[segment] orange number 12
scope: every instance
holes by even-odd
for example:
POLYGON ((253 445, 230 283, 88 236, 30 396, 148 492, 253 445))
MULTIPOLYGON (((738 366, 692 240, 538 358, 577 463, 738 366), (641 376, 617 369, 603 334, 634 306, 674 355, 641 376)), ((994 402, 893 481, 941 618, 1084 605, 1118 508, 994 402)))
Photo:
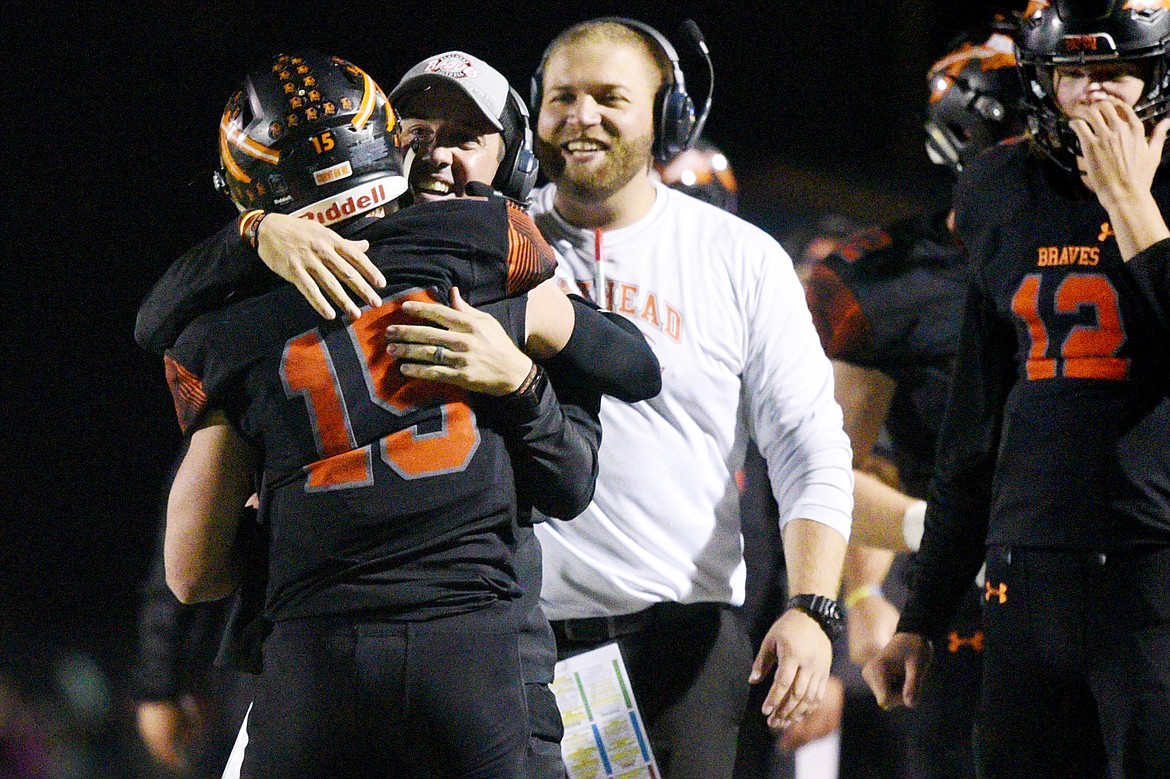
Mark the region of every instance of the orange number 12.
POLYGON ((1101 274, 1071 274, 1058 284, 1047 321, 1040 308, 1040 274, 1028 274, 1011 300, 1013 312, 1024 325, 1030 338, 1030 347, 1025 368, 1028 380, 1040 380, 1058 377, 1110 380, 1124 380, 1128 374, 1130 360, 1116 356, 1127 339, 1120 314, 1118 293, 1109 279, 1101 274), (1049 357, 1050 334, 1063 324, 1069 330, 1060 345, 1058 357, 1049 357), (1093 322, 1068 324, 1068 317, 1075 315, 1083 318, 1085 310, 1091 311, 1093 322))

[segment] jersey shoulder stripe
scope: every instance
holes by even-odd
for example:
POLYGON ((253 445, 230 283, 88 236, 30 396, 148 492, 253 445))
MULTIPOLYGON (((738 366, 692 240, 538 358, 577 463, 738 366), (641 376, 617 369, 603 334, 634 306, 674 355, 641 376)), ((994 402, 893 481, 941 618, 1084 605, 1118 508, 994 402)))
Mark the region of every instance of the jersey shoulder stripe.
POLYGON ((180 364, 170 353, 164 357, 167 382, 172 394, 176 413, 183 434, 189 433, 208 409, 208 398, 204 390, 201 378, 180 364))
POLYGON ((556 258, 552 249, 542 236, 529 214, 517 206, 508 203, 507 209, 508 219, 507 294, 513 296, 526 292, 553 276, 556 265, 556 258))
POLYGON ((870 325, 855 294, 835 271, 823 263, 817 263, 813 268, 806 287, 806 298, 822 346, 829 358, 851 361, 862 361, 872 350, 872 335, 870 325))

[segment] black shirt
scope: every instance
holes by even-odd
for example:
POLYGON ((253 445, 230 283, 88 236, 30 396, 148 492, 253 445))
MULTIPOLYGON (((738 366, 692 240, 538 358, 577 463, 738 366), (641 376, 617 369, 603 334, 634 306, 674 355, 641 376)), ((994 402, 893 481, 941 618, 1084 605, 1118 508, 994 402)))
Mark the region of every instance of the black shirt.
MULTIPOLYGON (((1165 322, 1153 315, 1155 299, 1135 281, 1136 269, 1123 264, 1107 215, 1094 196, 1064 177, 1025 143, 1011 143, 987 151, 966 171, 955 192, 956 231, 969 253, 972 278, 928 512, 922 548, 915 559, 913 589, 898 629, 929 635, 938 633, 982 560, 984 544, 1105 551, 1170 541, 1170 403, 1166 399, 1165 322)), ((1154 196, 1166 214, 1170 190, 1163 176, 1155 182, 1154 196)))
POLYGON ((511 230, 499 202, 462 201, 440 211, 411 209, 416 231, 397 229, 370 236, 369 256, 390 280, 382 305, 353 322, 323 322, 294 288, 283 286, 197 318, 168 353, 168 371, 181 421, 189 427, 207 407, 220 407, 263 458, 264 472, 261 511, 271 537, 265 612, 269 620, 309 615, 373 612, 398 618, 421 618, 473 608, 518 594, 510 560, 517 498, 505 434, 476 420, 475 401, 458 388, 402 377, 385 351, 384 327, 402 319, 401 303, 409 298, 446 300, 451 286, 458 285, 470 301, 484 304, 537 283, 551 274, 552 253, 532 254, 530 239, 511 230), (535 256, 542 264, 516 285, 518 261, 530 265, 535 256))

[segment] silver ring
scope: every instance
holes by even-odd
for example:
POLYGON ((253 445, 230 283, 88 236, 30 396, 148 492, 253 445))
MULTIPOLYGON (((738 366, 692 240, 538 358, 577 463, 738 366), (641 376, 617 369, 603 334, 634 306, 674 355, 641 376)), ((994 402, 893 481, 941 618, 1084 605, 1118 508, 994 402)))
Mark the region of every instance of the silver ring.
POLYGON ((440 345, 436 347, 434 355, 434 363, 438 365, 443 365, 444 347, 440 345))

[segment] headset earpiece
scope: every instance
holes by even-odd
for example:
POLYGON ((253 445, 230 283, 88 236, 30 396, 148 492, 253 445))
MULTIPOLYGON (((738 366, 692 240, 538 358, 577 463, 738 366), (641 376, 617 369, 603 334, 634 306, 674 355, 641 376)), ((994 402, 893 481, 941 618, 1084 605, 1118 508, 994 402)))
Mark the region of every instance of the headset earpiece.
POLYGON ((508 198, 522 202, 526 201, 537 180, 539 169, 533 146, 533 133, 527 107, 516 89, 509 88, 508 103, 504 112, 513 112, 508 125, 516 124, 516 127, 506 126, 504 139, 505 145, 505 154, 493 182, 493 188, 508 198))

